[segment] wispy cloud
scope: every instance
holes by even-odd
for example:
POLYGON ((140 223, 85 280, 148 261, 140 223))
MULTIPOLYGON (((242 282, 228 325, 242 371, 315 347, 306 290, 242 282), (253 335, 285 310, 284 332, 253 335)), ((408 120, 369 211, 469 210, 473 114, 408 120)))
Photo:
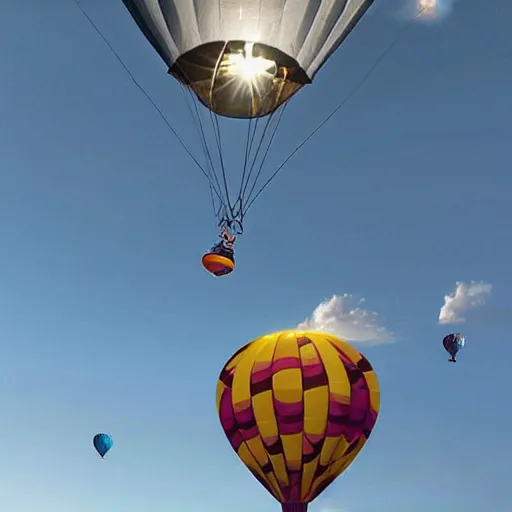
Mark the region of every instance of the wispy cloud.
POLYGON ((455 291, 444 297, 444 303, 440 310, 438 320, 440 325, 459 323, 466 321, 464 314, 470 309, 483 305, 490 294, 493 285, 482 282, 477 283, 472 281, 468 283, 462 282, 456 282, 455 291))
POLYGON ((338 336, 349 341, 373 343, 386 343, 394 341, 393 334, 380 324, 379 316, 376 312, 363 308, 364 298, 357 300, 353 295, 345 294, 340 296, 336 295, 318 305, 313 312, 311 316, 298 325, 296 329, 327 332, 338 336))

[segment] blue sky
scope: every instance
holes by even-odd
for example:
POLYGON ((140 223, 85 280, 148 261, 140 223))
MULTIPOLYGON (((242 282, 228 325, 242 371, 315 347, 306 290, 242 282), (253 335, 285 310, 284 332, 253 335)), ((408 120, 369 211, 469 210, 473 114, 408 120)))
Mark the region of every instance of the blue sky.
MULTIPOLYGON (((200 257, 216 238, 206 184, 163 123, 71 1, 3 0, 0 9, 0 43, 3 49, 0 70, 0 430, 0 508, 2 512, 279 511, 278 505, 235 458, 217 421, 214 399, 217 375, 230 354, 250 339, 274 330, 293 327, 333 294, 366 297, 364 307, 379 313, 379 322, 396 335, 397 343, 357 347, 374 363, 382 388, 382 410, 374 434, 358 460, 311 507, 311 512, 334 508, 350 512, 458 512, 509 512, 512 498, 508 477, 512 415, 507 407, 510 315, 512 311, 510 161, 512 71, 507 61, 512 4, 498 0, 486 12, 478 0, 460 0, 443 23, 414 24, 341 113, 292 162, 254 206, 238 245, 236 273, 226 279, 213 279, 200 268, 200 257), (456 366, 448 363, 439 341, 451 328, 436 325, 440 306, 459 280, 482 280, 494 286, 485 306, 470 313, 462 327, 468 343, 456 366), (115 438, 113 449, 102 462, 91 447, 92 435, 105 430, 115 438)), ((295 97, 281 129, 282 144, 274 158, 286 153, 350 91, 403 26, 400 2, 388 2, 372 10, 308 88, 295 97)), ((193 142, 193 134, 180 91, 119 2, 81 1, 151 96, 193 142)))

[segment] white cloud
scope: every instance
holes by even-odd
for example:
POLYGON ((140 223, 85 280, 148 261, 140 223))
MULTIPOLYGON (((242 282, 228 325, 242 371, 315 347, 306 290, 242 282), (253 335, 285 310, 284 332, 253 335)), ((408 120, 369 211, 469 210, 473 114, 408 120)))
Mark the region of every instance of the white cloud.
POLYGON ((331 333, 349 341, 381 343, 394 341, 393 336, 386 328, 380 325, 378 313, 360 307, 366 299, 356 300, 351 294, 345 294, 341 296, 335 295, 330 299, 321 303, 316 307, 311 316, 299 324, 296 328, 300 330, 310 330, 331 333))
POLYGON ((447 324, 460 323, 465 321, 464 313, 468 310, 484 304, 492 289, 492 285, 482 282, 479 283, 472 281, 468 283, 457 282, 456 287, 454 292, 444 297, 444 303, 440 310, 438 320, 440 325, 447 324))

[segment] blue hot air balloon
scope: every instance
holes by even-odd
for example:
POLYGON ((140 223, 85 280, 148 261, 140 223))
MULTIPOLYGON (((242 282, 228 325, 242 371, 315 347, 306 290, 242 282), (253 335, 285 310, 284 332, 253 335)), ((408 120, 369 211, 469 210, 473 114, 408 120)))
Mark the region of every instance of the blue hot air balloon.
POLYGON ((452 333, 444 337, 443 341, 443 345, 446 351, 450 354, 451 358, 448 360, 451 362, 456 362, 456 356, 459 351, 465 344, 465 337, 458 333, 452 333))
POLYGON ((93 444, 96 450, 101 457, 103 459, 107 452, 111 449, 113 445, 113 441, 111 437, 104 433, 99 433, 94 436, 93 440, 93 444))

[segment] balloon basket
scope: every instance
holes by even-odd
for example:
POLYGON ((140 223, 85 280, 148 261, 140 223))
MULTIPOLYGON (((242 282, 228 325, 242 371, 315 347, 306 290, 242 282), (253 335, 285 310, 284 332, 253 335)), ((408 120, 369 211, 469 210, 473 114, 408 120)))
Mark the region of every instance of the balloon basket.
POLYGON ((230 273, 234 270, 235 266, 234 258, 226 255, 210 252, 205 254, 202 258, 202 263, 204 268, 210 273, 218 277, 226 275, 230 273))
POLYGON ((307 512, 308 508, 308 504, 307 503, 303 503, 297 502, 299 503, 283 503, 282 506, 282 512, 307 512))

